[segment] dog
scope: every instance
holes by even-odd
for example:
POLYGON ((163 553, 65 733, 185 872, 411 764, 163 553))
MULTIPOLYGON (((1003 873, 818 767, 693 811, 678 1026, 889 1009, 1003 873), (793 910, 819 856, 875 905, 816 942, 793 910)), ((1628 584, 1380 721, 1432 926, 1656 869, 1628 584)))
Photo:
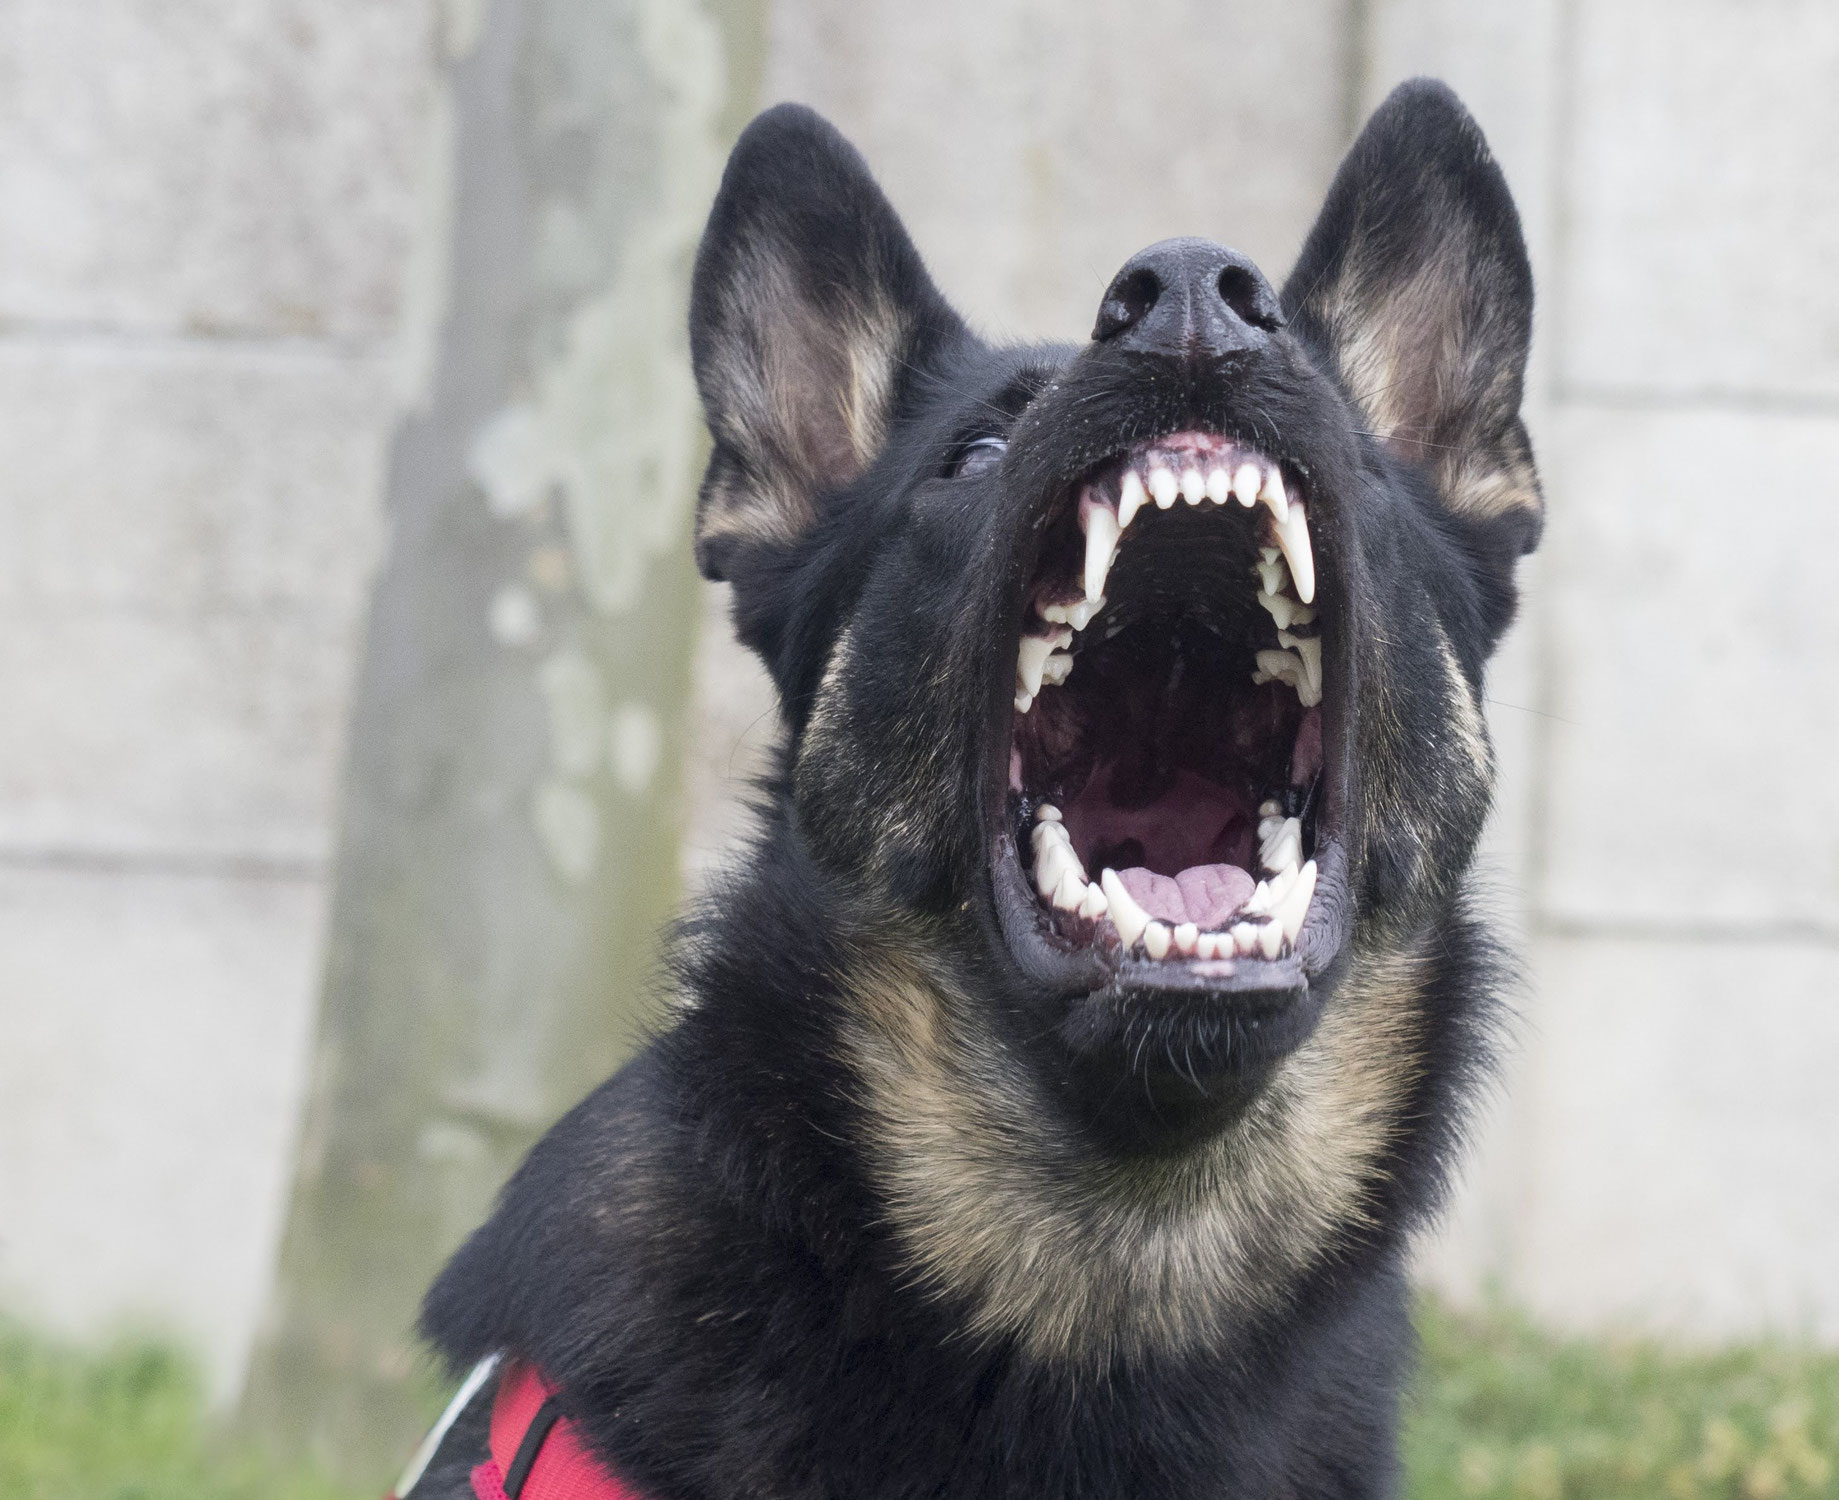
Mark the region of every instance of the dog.
POLYGON ((713 445, 696 512, 694 551, 703 575, 731 584, 735 630, 772 673, 786 733, 753 844, 674 935, 670 1024, 541 1140, 425 1299, 423 1332, 468 1383, 408 1486, 414 1499, 592 1493, 658 1500, 1385 1496, 1397 1492, 1396 1422, 1411 1359, 1408 1240, 1435 1212, 1500 1033, 1505 969, 1468 874, 1496 774, 1483 709, 1483 669, 1516 609, 1515 563, 1537 543, 1544 502, 1520 410, 1533 284, 1513 200, 1478 127, 1446 86, 1423 79, 1398 88, 1354 143, 1281 293, 1247 257, 1201 238, 1152 244, 1117 271, 1084 344, 995 347, 949 307, 859 154, 815 113, 786 104, 756 118, 733 149, 696 261, 690 311, 692 357, 713 445))

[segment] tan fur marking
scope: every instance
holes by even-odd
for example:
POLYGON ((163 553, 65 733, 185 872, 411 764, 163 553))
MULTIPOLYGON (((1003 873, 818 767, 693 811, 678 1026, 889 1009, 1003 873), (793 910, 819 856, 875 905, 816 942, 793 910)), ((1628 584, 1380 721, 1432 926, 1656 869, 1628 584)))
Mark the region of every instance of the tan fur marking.
POLYGON ((1494 756, 1482 712, 1474 691, 1458 660, 1446 632, 1439 622, 1436 629, 1437 644, 1448 680, 1452 731, 1465 752, 1484 788, 1492 785, 1495 769, 1494 756))
POLYGON ((1454 510, 1479 517, 1495 517, 1515 508, 1541 510, 1542 502, 1535 470, 1519 438, 1496 443, 1494 434, 1473 432, 1456 423, 1430 429, 1423 426, 1426 414, 1440 409, 1446 392, 1429 387, 1441 373, 1465 371, 1473 344, 1460 297, 1450 290, 1461 285, 1468 258, 1459 239, 1450 239, 1435 257, 1426 260, 1405 284, 1378 297, 1368 288, 1357 260, 1349 264, 1336 287, 1320 298, 1317 311, 1330 338, 1340 373, 1375 435, 1430 469, 1441 494, 1454 510))
POLYGON ((851 306, 834 318, 821 317, 787 265, 772 256, 757 255, 746 273, 736 275, 722 324, 723 357, 705 362, 705 402, 716 444, 741 461, 706 491, 697 524, 698 542, 736 536, 780 543, 800 535, 814 519, 816 495, 856 477, 873 459, 883 442, 900 356, 911 332, 907 318, 886 299, 851 306))
POLYGON ((1055 1107, 987 1032, 974 1003, 943 988, 912 963, 893 959, 866 965, 850 977, 860 1023, 846 1038, 872 1119, 870 1153, 894 1227, 922 1281, 971 1298, 975 1333, 1015 1336, 1037 1357, 1099 1364, 1115 1353, 1187 1349, 1224 1335, 1232 1320, 1279 1305, 1299 1275, 1333 1250, 1339 1234, 1364 1220, 1375 1165, 1400 1126, 1400 1108, 1417 1071, 1422 964, 1414 954, 1358 956, 1313 1037, 1288 1059, 1239 1123, 1210 1145, 1165 1163, 1122 1163, 1085 1154, 1049 1122, 1055 1107))

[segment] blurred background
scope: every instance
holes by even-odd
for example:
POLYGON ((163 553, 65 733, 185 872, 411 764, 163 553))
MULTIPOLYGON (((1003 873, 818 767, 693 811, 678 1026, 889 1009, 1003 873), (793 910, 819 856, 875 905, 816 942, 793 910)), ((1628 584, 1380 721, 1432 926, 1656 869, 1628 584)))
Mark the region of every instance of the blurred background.
MULTIPOLYGON (((13 1331, 0 1382, 138 1328, 187 1353, 221 1424, 357 1482, 388 1478, 437 1385, 410 1333, 416 1296, 538 1132, 616 1064, 658 1004, 653 934, 745 821, 737 799, 776 733, 764 678, 727 638, 723 592, 694 578, 686 538, 703 445, 682 333, 689 262, 728 142, 757 107, 787 97, 816 105, 864 150, 950 298, 992 336, 1082 337, 1115 267, 1159 236, 1199 232, 1246 250, 1280 279, 1363 115, 1402 77, 1442 75, 1480 118, 1519 198, 1541 291, 1529 409, 1551 510, 1521 617, 1488 690, 1505 777, 1484 869, 1529 961, 1519 1048, 1445 1232, 1421 1252, 1438 1319, 1480 1306, 1537 1349, 1801 1350, 1839 1346, 1839 594, 1820 579, 1839 542, 1839 8, 1824 0, 755 0, 0 0, 0 1311, 13 1331)), ((1831 1493, 1837 1375, 1829 1386, 1680 1429, 1668 1493, 1831 1493)), ((1450 1451, 1452 1493, 1583 1493, 1524 1436, 1450 1451)))

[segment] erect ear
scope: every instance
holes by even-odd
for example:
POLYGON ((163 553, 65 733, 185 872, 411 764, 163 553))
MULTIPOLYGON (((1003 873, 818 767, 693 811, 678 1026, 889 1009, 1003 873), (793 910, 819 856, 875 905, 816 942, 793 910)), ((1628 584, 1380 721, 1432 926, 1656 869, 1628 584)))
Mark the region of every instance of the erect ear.
POLYGON ((1518 217, 1506 182, 1475 122, 1445 84, 1422 78, 1402 84, 1376 111, 1342 164, 1282 296, 1293 329, 1329 359, 1372 430, 1398 454, 1424 467, 1450 511, 1490 526, 1509 559, 1533 548, 1541 529, 1543 501, 1520 409, 1531 327, 1532 279, 1518 217))
POLYGON ((697 507, 695 551, 706 577, 724 579, 750 550, 797 537, 815 518, 817 497, 856 478, 876 455, 904 385, 942 343, 961 334, 963 327, 933 286, 913 245, 860 155, 822 118, 802 106, 780 105, 754 119, 733 149, 698 253, 691 297, 691 345, 695 372, 714 446, 697 507))

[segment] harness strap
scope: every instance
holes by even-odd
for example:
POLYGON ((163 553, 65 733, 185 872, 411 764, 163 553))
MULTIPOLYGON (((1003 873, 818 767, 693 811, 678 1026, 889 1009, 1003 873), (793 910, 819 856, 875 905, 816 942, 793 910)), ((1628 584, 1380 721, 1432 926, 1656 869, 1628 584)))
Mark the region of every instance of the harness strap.
POLYGON ((613 1476, 586 1450, 571 1424, 561 1413, 552 1387, 531 1366, 511 1361, 504 1366, 493 1408, 490 1435, 490 1458, 471 1471, 472 1486, 477 1500, 642 1500, 629 1487, 613 1476))

